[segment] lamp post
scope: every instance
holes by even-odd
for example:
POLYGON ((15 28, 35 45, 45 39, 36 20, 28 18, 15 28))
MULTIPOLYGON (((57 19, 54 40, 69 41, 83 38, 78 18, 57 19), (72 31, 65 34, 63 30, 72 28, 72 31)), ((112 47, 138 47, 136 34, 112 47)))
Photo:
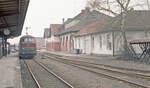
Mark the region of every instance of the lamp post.
POLYGON ((6 28, 6 29, 3 30, 3 35, 4 33, 3 38, 3 47, 2 45, 3 51, 3 56, 7 56, 7 38, 9 34, 10 36, 10 30, 6 28))

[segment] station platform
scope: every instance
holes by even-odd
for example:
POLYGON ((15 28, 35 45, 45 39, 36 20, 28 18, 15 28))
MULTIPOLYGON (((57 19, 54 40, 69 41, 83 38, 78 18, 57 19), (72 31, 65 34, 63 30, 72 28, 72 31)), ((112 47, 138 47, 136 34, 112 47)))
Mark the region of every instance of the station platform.
POLYGON ((17 54, 10 54, 12 55, 8 55, 7 57, 2 57, 0 60, 0 88, 22 88, 21 74, 20 69, 20 65, 19 60, 17 56, 17 54))

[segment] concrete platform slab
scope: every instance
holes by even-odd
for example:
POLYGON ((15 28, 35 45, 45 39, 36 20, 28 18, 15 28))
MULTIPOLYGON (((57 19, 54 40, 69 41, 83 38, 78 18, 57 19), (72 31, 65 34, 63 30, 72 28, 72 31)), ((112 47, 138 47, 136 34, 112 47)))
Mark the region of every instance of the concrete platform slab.
POLYGON ((4 57, 1 59, 0 60, 0 88, 22 88, 22 84, 21 77, 20 67, 19 60, 16 54, 12 54, 14 55, 10 55, 6 57, 4 57))

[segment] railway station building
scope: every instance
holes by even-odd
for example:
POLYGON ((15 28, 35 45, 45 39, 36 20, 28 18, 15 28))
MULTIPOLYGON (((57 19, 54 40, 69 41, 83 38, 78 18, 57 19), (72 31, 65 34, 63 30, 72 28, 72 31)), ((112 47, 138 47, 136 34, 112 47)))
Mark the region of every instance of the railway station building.
POLYGON ((98 21, 102 21, 102 22, 107 20, 111 18, 110 16, 104 14, 94 10, 93 11, 89 11, 91 10, 87 8, 86 9, 81 11, 81 13, 80 13, 76 16, 70 20, 69 21, 71 22, 67 22, 64 24, 64 28, 56 35, 60 37, 60 41, 61 51, 74 52, 75 48, 76 50, 77 48, 75 44, 76 44, 75 36, 77 32, 78 32, 87 25, 89 25, 93 23, 98 21))
MULTIPOLYGON (((119 15, 113 18, 107 21, 109 22, 103 25, 102 24, 97 22, 86 26, 76 34, 75 40, 76 40, 75 48, 77 49, 81 49, 82 51, 82 53, 91 54, 97 54, 114 55, 122 55, 124 52, 124 41, 122 32, 121 27, 121 16, 119 15)), ((142 11, 136 10, 134 11, 128 12, 128 13, 125 17, 125 24, 123 28, 124 29, 127 41, 127 45, 129 41, 130 41, 138 39, 142 39, 144 40, 150 38, 150 19, 149 21, 150 15, 150 11, 142 11)), ((134 47, 138 53, 142 53, 141 52, 138 46, 134 46, 134 47)))
MULTIPOLYGON (((121 27, 121 15, 114 17, 109 16, 94 10, 92 11, 90 11, 87 7, 86 9, 81 11, 78 15, 73 18, 66 20, 68 21, 63 21, 63 22, 57 29, 58 32, 54 33, 55 38, 53 37, 52 37, 50 38, 54 40, 52 41, 57 41, 57 44, 49 45, 47 46, 51 46, 51 48, 57 47, 58 48, 57 51, 64 51, 73 53, 77 50, 80 50, 80 53, 89 54, 96 54, 115 55, 120 55, 124 53, 124 41, 122 32, 121 27)), ((129 41, 137 39, 145 39, 150 37, 150 20, 149 22, 150 15, 150 11, 142 10, 134 10, 127 13, 124 19, 125 19, 125 23, 123 29, 125 31, 125 35, 127 40, 127 45, 129 41)), ((54 29, 52 25, 51 31, 54 29)), ((52 50, 55 51, 57 50, 55 49, 52 50)), ((138 48, 137 51, 139 50, 138 48)), ((52 35, 53 36, 53 32, 52 35)))

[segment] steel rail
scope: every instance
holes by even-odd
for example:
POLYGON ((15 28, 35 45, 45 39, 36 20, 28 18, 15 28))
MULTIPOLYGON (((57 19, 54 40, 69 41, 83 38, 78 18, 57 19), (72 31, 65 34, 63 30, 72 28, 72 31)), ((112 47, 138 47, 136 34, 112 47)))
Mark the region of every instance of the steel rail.
POLYGON ((52 59, 60 62, 66 64, 71 65, 75 67, 77 67, 81 69, 86 70, 90 72, 95 73, 101 75, 102 75, 111 79, 112 79, 124 82, 124 83, 128 83, 130 85, 139 87, 144 88, 150 88, 150 87, 144 86, 145 85, 135 83, 127 80, 121 79, 117 77, 116 77, 106 74, 100 72, 94 71, 90 69, 88 69, 84 67, 79 66, 72 63, 68 63, 64 61, 61 60, 61 61, 57 59, 56 60, 56 56, 55 58, 53 57, 54 58, 50 57, 48 58, 52 58, 52 59))
MULTIPOLYGON (((96 63, 88 62, 84 61, 80 61, 80 62, 84 62, 87 63, 101 66, 106 67, 112 68, 115 69, 127 70, 128 71, 140 72, 145 74, 146 73, 150 73, 150 71, 148 70, 142 70, 138 69, 126 68, 118 67, 104 64, 96 63)), ((54 55, 55 55, 55 57, 62 58, 65 59, 63 57, 59 57, 60 55, 51 54, 54 55)), ((77 60, 73 60, 71 61, 75 61, 77 60)), ((67 58, 66 60, 68 60, 67 58)), ((49 54, 50 54, 50 53, 49 52, 49 54)))
POLYGON ((39 83, 33 73, 30 67, 25 60, 23 60, 26 65, 28 69, 31 74, 31 75, 37 86, 37 88, 41 88, 40 84, 39 83))
POLYGON ((91 68, 100 69, 98 70, 103 70, 116 73, 123 74, 124 75, 138 77, 144 79, 150 80, 150 76, 148 75, 147 75, 136 73, 124 71, 114 70, 110 68, 105 68, 97 66, 89 65, 90 64, 86 64, 82 65, 84 64, 80 64, 77 62, 78 63, 75 62, 71 62, 74 64, 83 66, 91 68))
POLYGON ((68 88, 74 88, 74 87, 63 79, 52 71, 45 66, 40 62, 37 62, 36 60, 32 60, 44 69, 49 73, 54 75, 54 76, 60 80, 68 86, 70 87, 68 88))
POLYGON ((127 84, 131 85, 141 88, 150 88, 149 86, 145 86, 141 84, 139 84, 126 80, 115 77, 110 75, 99 72, 95 71, 82 67, 78 66, 79 65, 74 65, 74 66, 79 68, 82 69, 87 70, 87 71, 95 73, 99 75, 102 75, 111 79, 112 79, 124 82, 125 83, 129 83, 127 84))
MULTIPOLYGON (((68 59, 64 59, 65 58, 59 57, 60 58, 67 61, 71 61, 71 63, 77 64, 78 65, 86 66, 86 67, 92 67, 92 68, 96 68, 96 69, 105 70, 106 71, 116 72, 116 73, 124 74, 128 76, 135 76, 135 77, 139 77, 143 79, 147 79, 147 80, 150 80, 150 75, 144 75, 145 74, 135 73, 135 72, 127 72, 127 71, 125 71, 123 69, 119 69, 119 70, 117 69, 117 70, 114 70, 114 68, 110 68, 110 67, 109 68, 100 67, 100 66, 103 66, 103 65, 98 66, 100 65, 94 64, 94 63, 85 62, 85 61, 68 60, 68 59), (120 72, 119 70, 121 70, 120 72)), ((46 57, 52 58, 52 57, 50 57, 48 55, 45 55, 46 57)), ((57 58, 58 58, 58 57, 57 58)), ((116 68, 115 68, 116 69, 116 68)))

